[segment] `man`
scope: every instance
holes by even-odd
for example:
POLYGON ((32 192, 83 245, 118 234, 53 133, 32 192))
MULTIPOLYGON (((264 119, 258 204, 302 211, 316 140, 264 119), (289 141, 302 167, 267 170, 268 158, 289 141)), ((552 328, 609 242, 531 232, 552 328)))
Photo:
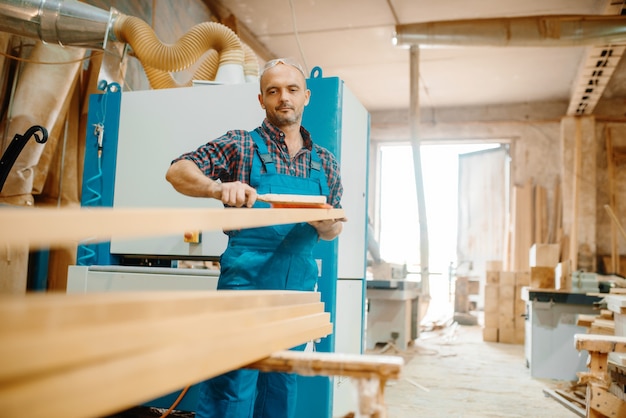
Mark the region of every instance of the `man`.
MULTIPOLYGON (((263 124, 252 131, 234 130, 174 160, 165 177, 177 191, 190 196, 220 199, 226 207, 264 207, 268 205, 256 201, 257 195, 265 193, 325 195, 329 204, 336 208, 341 208, 342 188, 338 161, 328 150, 313 143, 309 133, 301 125, 304 108, 309 102, 310 92, 306 87, 305 74, 298 64, 286 59, 268 61, 261 74, 259 101, 266 114, 263 124)), ((275 289, 313 291, 317 285, 318 267, 312 256, 312 248, 319 239, 332 240, 342 231, 342 219, 228 231, 229 238, 227 248, 220 258, 220 275, 217 289, 275 289)), ((200 397, 196 418, 291 418, 295 417, 296 376, 283 373, 261 373, 251 370, 236 370, 203 382, 200 386, 200 397)))

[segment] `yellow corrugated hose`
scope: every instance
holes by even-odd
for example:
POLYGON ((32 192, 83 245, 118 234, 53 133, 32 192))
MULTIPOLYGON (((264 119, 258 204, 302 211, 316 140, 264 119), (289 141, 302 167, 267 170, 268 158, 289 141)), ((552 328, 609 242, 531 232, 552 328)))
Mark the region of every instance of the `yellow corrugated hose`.
POLYGON ((130 45, 134 54, 142 64, 152 88, 156 89, 178 87, 191 85, 191 81, 180 84, 174 79, 170 73, 184 70, 189 68, 202 58, 203 59, 191 79, 214 80, 219 67, 226 64, 236 64, 242 66, 244 74, 248 76, 258 76, 258 64, 254 53, 247 45, 243 44, 235 33, 227 26, 214 22, 204 22, 196 25, 173 44, 165 44, 158 39, 150 26, 145 22, 137 17, 121 15, 116 20, 113 29, 116 39, 130 45))

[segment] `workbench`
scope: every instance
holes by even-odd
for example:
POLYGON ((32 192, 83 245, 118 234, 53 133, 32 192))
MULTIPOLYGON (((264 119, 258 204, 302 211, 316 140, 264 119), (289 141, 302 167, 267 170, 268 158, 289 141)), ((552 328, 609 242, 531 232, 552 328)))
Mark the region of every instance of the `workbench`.
POLYGON ((375 279, 367 281, 367 288, 366 295, 368 306, 367 315, 366 344, 367 350, 373 350, 378 343, 392 343, 399 349, 405 350, 411 341, 419 337, 419 327, 418 308, 420 288, 418 282, 396 279, 375 279))
POLYGON ((587 370, 586 362, 588 357, 580 354, 574 345, 574 335, 586 333, 586 328, 576 325, 578 314, 595 314, 594 303, 599 302, 602 298, 598 296, 581 293, 570 293, 553 289, 536 289, 525 287, 522 290, 522 298, 526 303, 525 346, 526 362, 532 377, 573 381, 577 380, 577 373, 587 370))

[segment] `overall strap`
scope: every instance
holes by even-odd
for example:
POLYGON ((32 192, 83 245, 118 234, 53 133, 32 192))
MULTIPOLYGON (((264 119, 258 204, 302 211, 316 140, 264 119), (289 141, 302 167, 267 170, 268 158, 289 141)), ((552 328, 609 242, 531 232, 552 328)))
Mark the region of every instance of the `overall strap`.
POLYGON ((265 167, 265 172, 269 174, 276 174, 276 168, 272 157, 269 153, 265 143, 257 131, 253 129, 250 134, 256 146, 256 151, 253 159, 250 180, 250 185, 256 188, 260 184, 261 166, 265 167))
POLYGON ((313 145, 311 150, 310 171, 310 178, 318 180, 320 187, 320 193, 325 196, 329 196, 329 190, 327 181, 326 176, 324 172, 321 160, 313 145))
MULTIPOLYGON (((250 134, 256 146, 256 151, 253 159, 250 180, 250 186, 257 188, 260 183, 261 172, 261 166, 265 167, 266 174, 276 174, 276 167, 273 159, 267 148, 266 144, 257 131, 253 129, 250 134)), ((309 178, 317 180, 320 186, 320 193, 325 196, 329 196, 329 190, 327 181, 320 158, 313 145, 310 155, 310 171, 309 178)))

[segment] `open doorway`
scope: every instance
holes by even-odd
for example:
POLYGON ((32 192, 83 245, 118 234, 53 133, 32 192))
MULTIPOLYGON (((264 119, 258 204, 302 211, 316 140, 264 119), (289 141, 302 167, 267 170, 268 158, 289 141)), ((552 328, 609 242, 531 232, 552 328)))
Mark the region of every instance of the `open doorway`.
MULTIPOLYGON (((499 143, 450 143, 434 145, 421 145, 422 172, 426 205, 429 249, 429 278, 431 298, 426 316, 422 319, 422 323, 442 321, 454 315, 454 277, 459 267, 466 262, 468 241, 477 239, 472 227, 484 228, 476 218, 477 209, 472 207, 478 199, 489 199, 491 194, 479 192, 485 187, 484 181, 479 179, 476 167, 493 165, 492 157, 483 157, 481 153, 487 154, 491 150, 504 150, 504 164, 508 164, 508 150, 499 143), (468 182, 475 184, 476 189, 472 186, 468 182)), ((411 145, 405 144, 386 144, 379 146, 379 171, 378 182, 379 198, 376 205, 378 219, 377 232, 381 258, 387 262, 405 264, 408 272, 407 280, 420 280, 420 249, 419 224, 411 145)), ((488 178, 495 176, 492 171, 485 171, 481 176, 488 178)), ((503 183, 509 180, 500 177, 503 183)))

